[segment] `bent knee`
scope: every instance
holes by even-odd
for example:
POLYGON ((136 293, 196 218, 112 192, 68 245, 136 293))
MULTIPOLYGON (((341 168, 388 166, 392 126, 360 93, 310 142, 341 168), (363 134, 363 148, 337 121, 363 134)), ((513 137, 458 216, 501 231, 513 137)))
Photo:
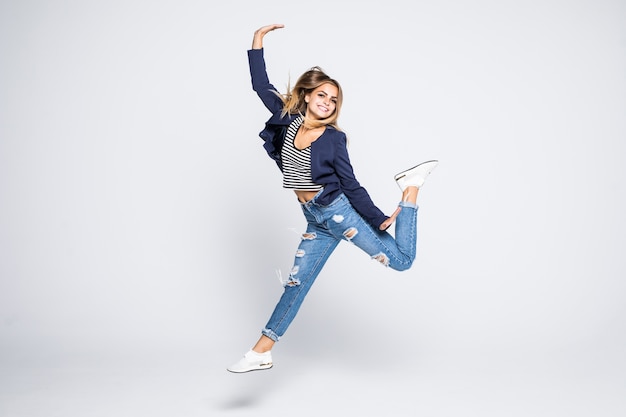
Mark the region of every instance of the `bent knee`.
POLYGON ((403 263, 393 268, 394 269, 397 271, 405 271, 411 268, 412 264, 412 262, 408 263, 403 263))

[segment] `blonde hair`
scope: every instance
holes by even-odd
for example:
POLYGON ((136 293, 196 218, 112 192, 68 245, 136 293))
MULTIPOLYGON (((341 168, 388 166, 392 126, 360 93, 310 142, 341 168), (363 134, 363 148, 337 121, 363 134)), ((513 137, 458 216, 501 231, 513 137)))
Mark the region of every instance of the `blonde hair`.
POLYGON ((319 67, 315 66, 304 73, 299 77, 293 89, 288 87, 288 93, 280 96, 284 104, 282 112, 282 116, 289 114, 299 114, 304 116, 304 127, 311 129, 318 127, 329 125, 339 130, 337 123, 343 99, 343 94, 340 84, 335 80, 330 77, 319 67), (319 120, 315 120, 307 117, 305 112, 307 105, 305 101, 305 96, 310 93, 323 84, 330 84, 335 86, 338 90, 336 105, 335 110, 329 117, 319 120))

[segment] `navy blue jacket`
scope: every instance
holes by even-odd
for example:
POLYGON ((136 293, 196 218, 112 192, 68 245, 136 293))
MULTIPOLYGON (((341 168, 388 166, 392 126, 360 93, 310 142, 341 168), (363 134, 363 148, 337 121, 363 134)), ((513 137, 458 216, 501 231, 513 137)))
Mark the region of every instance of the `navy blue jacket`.
MULTIPOLYGON (((355 176, 348 155, 346 134, 330 126, 326 126, 325 130, 321 136, 311 144, 311 170, 313 182, 325 187, 315 202, 322 205, 328 205, 343 192, 357 212, 369 223, 377 229, 388 218, 373 202, 364 187, 360 185, 355 176)), ((277 164, 282 172, 282 166, 280 153, 288 125, 299 115, 288 114, 281 118, 283 102, 276 94, 276 89, 269 81, 266 70, 263 49, 250 49, 248 55, 253 90, 257 93, 263 103, 272 114, 271 118, 266 122, 265 127, 259 134, 264 142, 263 146, 268 154, 277 164)))

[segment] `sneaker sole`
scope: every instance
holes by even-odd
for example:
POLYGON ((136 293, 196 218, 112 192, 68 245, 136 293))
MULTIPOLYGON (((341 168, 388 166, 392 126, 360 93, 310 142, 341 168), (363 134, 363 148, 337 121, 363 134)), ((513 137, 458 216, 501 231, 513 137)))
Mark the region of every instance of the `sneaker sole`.
POLYGON ((430 160, 421 163, 413 167, 403 171, 399 173, 394 176, 394 180, 396 181, 406 176, 408 172, 422 165, 433 162, 438 162, 438 160, 430 160))
POLYGON ((243 370, 232 370, 227 368, 227 372, 228 371, 232 373, 245 373, 253 371, 265 370, 269 369, 273 367, 272 363, 268 364, 264 364, 260 365, 257 367, 249 369, 243 370))

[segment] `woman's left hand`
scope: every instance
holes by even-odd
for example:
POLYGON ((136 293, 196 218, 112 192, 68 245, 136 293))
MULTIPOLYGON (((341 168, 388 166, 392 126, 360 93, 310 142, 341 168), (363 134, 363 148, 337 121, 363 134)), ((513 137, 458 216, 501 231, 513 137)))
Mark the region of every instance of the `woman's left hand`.
POLYGON ((402 208, 399 206, 390 217, 379 226, 379 229, 384 231, 392 225, 402 208))

